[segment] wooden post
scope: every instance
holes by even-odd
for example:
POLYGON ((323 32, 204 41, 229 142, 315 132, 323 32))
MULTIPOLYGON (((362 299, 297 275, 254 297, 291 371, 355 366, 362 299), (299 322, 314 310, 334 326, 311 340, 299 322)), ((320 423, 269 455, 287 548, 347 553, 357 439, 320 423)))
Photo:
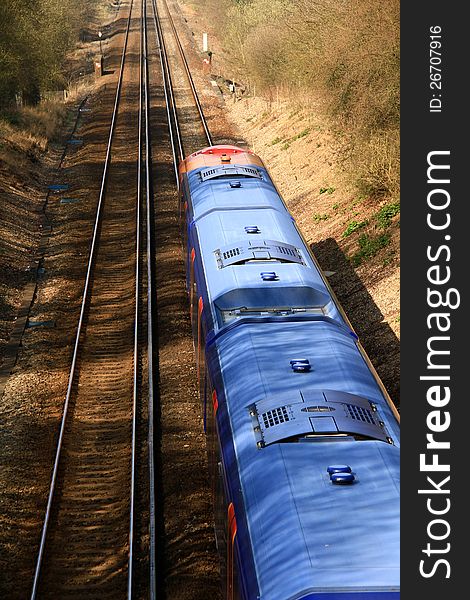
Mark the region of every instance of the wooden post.
POLYGON ((103 74, 103 61, 101 57, 100 60, 95 61, 94 65, 95 69, 94 68, 95 78, 98 78, 102 76, 103 74))

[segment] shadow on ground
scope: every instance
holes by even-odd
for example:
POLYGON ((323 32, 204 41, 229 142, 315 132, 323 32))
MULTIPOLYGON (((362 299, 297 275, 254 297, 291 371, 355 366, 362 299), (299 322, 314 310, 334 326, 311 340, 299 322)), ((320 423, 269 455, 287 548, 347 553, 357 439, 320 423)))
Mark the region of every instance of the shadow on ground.
POLYGON ((399 340, 391 328, 384 320, 383 315, 349 261, 333 238, 329 238, 311 245, 311 249, 319 262, 322 270, 334 273, 327 278, 330 284, 358 335, 365 350, 372 362, 397 408, 400 404, 400 344, 399 340))

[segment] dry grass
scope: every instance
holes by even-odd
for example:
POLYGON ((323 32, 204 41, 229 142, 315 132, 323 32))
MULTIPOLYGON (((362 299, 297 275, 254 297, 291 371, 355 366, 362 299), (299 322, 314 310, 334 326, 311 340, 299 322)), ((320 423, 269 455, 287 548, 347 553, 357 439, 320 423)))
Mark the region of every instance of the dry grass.
POLYGON ((2 119, 0 119, 0 151, 3 159, 7 159, 8 151, 8 147, 14 147, 25 152, 29 152, 38 150, 45 151, 49 142, 53 139, 59 127, 63 122, 67 110, 63 104, 51 102, 43 103, 36 107, 25 107, 16 111, 12 111, 2 119))
POLYGON ((292 99, 292 104, 310 108, 311 112, 322 117, 326 126, 334 130, 342 144, 344 165, 360 192, 376 197, 388 196, 398 197, 399 188, 399 0, 384 3, 376 0, 252 0, 248 2, 237 0, 192 0, 205 12, 217 31, 224 32, 223 45, 228 57, 228 70, 239 78, 252 92, 261 93, 272 99, 282 94, 292 99))
POLYGON ((393 130, 387 131, 380 131, 376 132, 359 144, 358 152, 353 153, 350 163, 352 169, 356 174, 356 183, 361 194, 373 196, 388 196, 394 200, 398 199, 400 194, 399 166, 400 154, 399 130, 393 130))

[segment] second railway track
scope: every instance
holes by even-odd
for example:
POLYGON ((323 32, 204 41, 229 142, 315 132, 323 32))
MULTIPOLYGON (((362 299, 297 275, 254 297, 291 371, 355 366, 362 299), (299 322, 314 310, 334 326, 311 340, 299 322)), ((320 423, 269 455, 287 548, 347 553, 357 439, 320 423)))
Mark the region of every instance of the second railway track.
POLYGON ((189 154, 214 143, 199 99, 188 61, 185 55, 182 43, 166 0, 152 0, 155 29, 162 56, 162 68, 166 82, 165 88, 166 100, 169 111, 169 117, 172 130, 173 150, 176 162, 189 154), (199 124, 196 128, 195 123, 199 124))

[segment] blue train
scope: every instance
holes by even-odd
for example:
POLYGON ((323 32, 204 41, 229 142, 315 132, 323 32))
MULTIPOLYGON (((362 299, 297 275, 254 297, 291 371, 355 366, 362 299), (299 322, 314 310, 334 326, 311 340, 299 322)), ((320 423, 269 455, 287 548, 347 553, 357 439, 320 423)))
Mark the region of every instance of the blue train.
POLYGON ((260 158, 251 152, 234 146, 211 146, 189 156, 180 165, 182 234, 186 251, 187 282, 196 355, 198 382, 204 417, 211 481, 214 490, 217 544, 222 557, 223 596, 225 600, 396 600, 399 596, 399 418, 394 407, 260 158))

